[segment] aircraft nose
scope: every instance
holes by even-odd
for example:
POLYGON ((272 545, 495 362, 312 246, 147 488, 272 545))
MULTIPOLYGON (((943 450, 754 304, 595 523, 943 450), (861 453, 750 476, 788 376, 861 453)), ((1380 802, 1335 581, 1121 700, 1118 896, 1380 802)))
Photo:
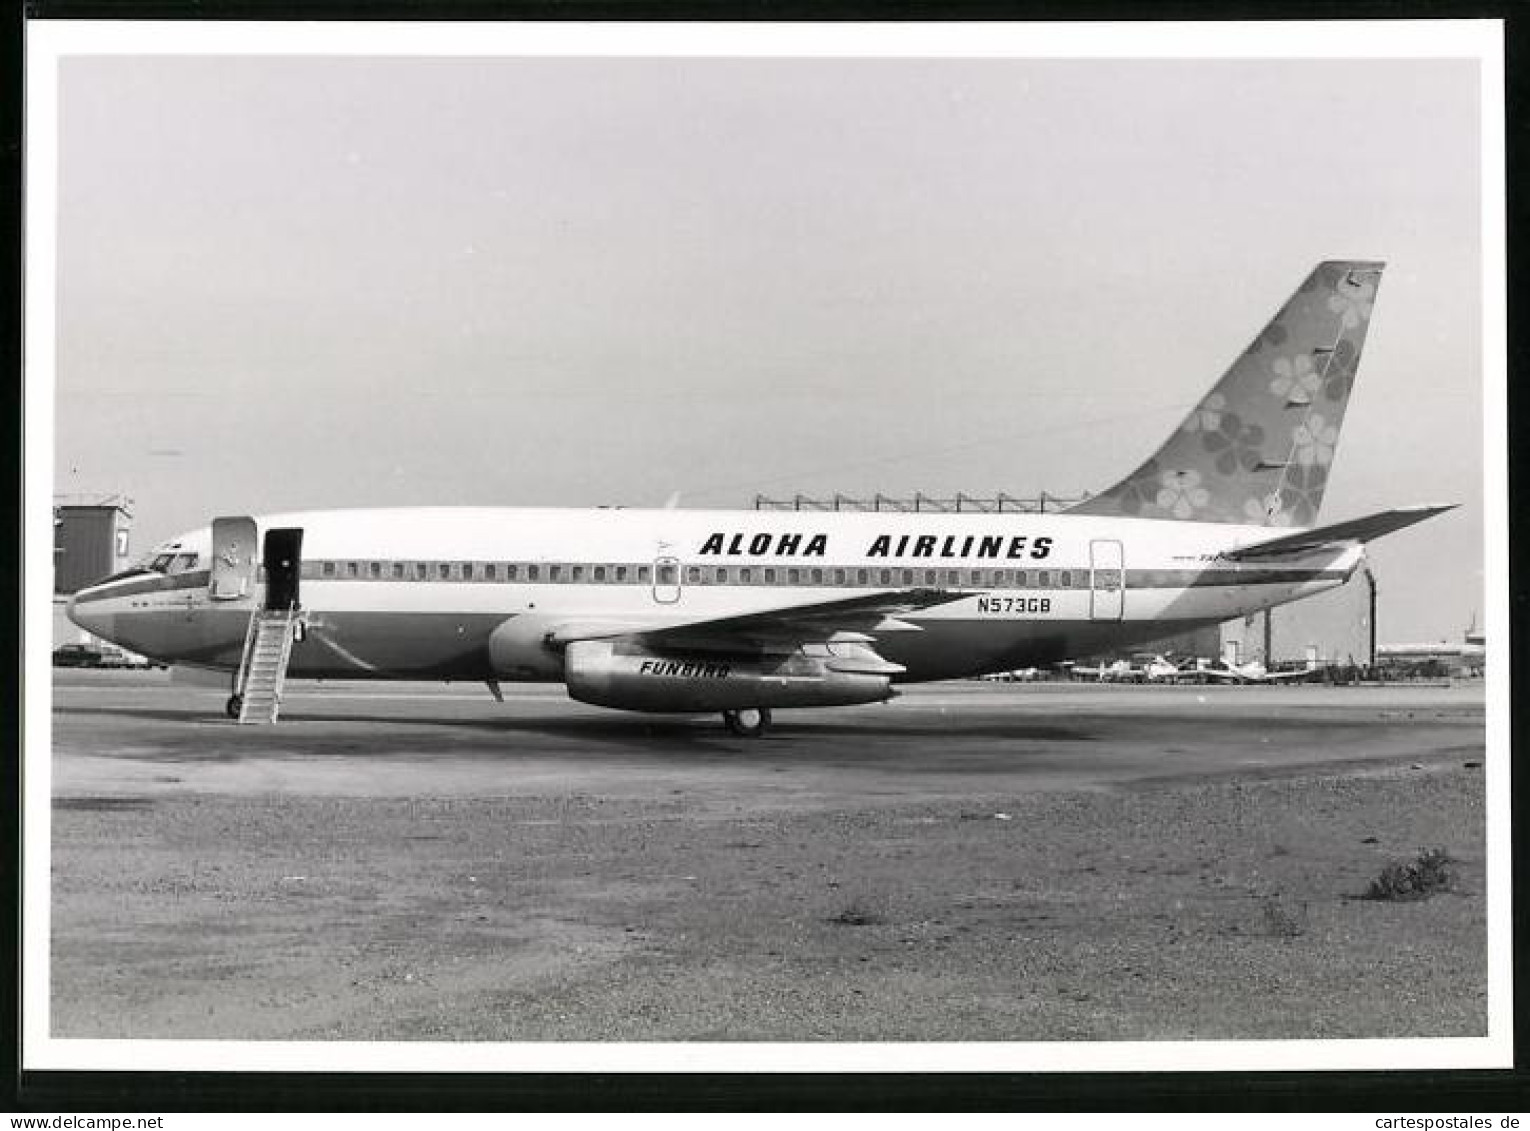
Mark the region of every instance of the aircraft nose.
POLYGON ((105 617, 101 615, 99 608, 93 608, 89 598, 90 590, 82 590, 69 598, 65 607, 65 612, 68 619, 79 627, 95 635, 102 635, 101 631, 104 627, 105 617), (87 599, 82 603, 82 597, 87 599))

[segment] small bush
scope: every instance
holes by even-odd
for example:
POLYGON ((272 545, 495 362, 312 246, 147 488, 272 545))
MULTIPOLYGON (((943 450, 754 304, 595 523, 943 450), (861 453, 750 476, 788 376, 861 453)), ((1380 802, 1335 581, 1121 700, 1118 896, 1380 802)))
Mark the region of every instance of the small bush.
POLYGON ((1308 910, 1306 902, 1289 901, 1277 895, 1266 896, 1262 903, 1264 933, 1272 937, 1294 938, 1305 934, 1307 928, 1308 910))
POLYGON ((878 925, 884 923, 885 919, 875 911, 858 902, 852 902, 827 920, 831 924, 843 926, 863 926, 878 925))
POLYGON ((1372 880, 1366 893, 1366 898, 1384 901, 1403 901, 1424 899, 1438 892, 1449 890, 1454 886, 1456 878, 1453 861, 1443 849, 1422 850, 1412 861, 1394 861, 1388 864, 1376 879, 1372 880))

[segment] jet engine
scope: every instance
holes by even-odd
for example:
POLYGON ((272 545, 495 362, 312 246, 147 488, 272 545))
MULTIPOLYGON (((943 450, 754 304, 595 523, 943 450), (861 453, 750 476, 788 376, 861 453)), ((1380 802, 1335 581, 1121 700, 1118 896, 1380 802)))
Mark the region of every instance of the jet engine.
POLYGON ((565 682, 571 698, 599 706, 650 712, 704 712, 766 707, 812 707, 862 704, 883 701, 895 695, 889 679, 905 669, 885 660, 863 644, 809 644, 788 652, 741 655, 660 650, 625 641, 584 640, 570 643, 565 650, 565 682))

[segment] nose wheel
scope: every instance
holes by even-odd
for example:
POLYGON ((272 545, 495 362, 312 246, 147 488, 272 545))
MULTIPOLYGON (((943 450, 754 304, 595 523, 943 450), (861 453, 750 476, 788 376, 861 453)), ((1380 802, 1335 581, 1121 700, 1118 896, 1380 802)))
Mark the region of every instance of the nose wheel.
POLYGON ((242 695, 236 693, 230 696, 226 704, 226 712, 229 717, 236 720, 239 718, 241 712, 243 700, 242 695))
POLYGON ((767 708, 746 708, 744 709, 723 711, 723 718, 728 730, 736 736, 752 738, 760 737, 769 729, 771 722, 771 711, 767 708))

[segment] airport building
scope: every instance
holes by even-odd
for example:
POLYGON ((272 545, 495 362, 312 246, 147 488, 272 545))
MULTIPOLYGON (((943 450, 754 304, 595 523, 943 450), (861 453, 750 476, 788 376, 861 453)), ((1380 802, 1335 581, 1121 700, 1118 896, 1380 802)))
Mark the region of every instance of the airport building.
POLYGON ((64 611, 69 595, 127 566, 131 555, 132 500, 121 494, 83 495, 56 495, 53 502, 54 564, 52 633, 54 649, 66 643, 92 643, 95 639, 69 621, 64 611))

